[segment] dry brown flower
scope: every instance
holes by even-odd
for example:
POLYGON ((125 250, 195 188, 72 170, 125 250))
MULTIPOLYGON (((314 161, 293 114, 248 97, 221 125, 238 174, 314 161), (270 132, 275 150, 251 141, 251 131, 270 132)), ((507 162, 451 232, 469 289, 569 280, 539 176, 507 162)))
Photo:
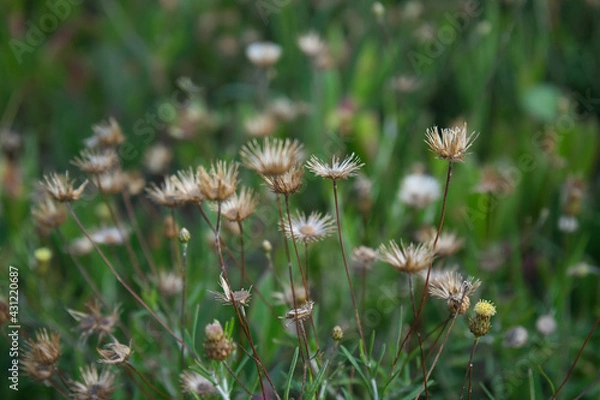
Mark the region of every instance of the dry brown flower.
POLYGON ((131 344, 131 340, 128 346, 120 343, 114 338, 113 341, 105 345, 105 349, 97 349, 101 359, 97 361, 100 363, 117 365, 127 363, 132 353, 131 344))
POLYGON ((97 334, 100 340, 106 335, 112 335, 115 325, 118 320, 120 312, 118 306, 114 308, 113 312, 109 315, 103 315, 101 311, 100 305, 97 300, 94 299, 85 304, 87 312, 83 312, 70 309, 67 310, 74 319, 79 322, 77 328, 80 332, 82 338, 85 339, 93 334, 97 334))
POLYGON ((501 195, 505 195, 511 192, 514 188, 515 184, 511 176, 501 169, 493 167, 484 167, 482 171, 481 177, 478 183, 474 189, 475 192, 482 193, 487 193, 501 195))
POLYGON ((219 321, 215 320, 213 323, 209 324, 205 327, 205 336, 204 346, 207 356, 211 359, 217 361, 222 361, 228 358, 233 350, 233 342, 225 334, 219 321))
POLYGON ((74 158, 75 159, 70 162, 84 172, 92 174, 97 174, 102 173, 114 167, 118 164, 118 159, 116 151, 111 148, 107 149, 85 149, 80 152, 79 156, 74 158))
POLYGON ((215 386, 207 379, 198 373, 194 371, 190 370, 185 370, 181 375, 181 385, 183 392, 197 395, 202 397, 210 395, 217 392, 215 386))
POLYGON ((108 122, 102 122, 92 127, 94 133, 93 136, 85 140, 86 147, 91 148, 114 147, 124 142, 125 138, 118 123, 114 118, 110 118, 108 122))
POLYGON ((120 168, 114 168, 92 177, 92 181, 97 188, 102 193, 106 195, 112 195, 120 193, 124 190, 125 186, 127 183, 127 179, 123 172, 120 168))
POLYGON ((150 199, 155 203, 162 206, 171 208, 176 207, 182 204, 181 193, 177 188, 175 182, 178 180, 173 176, 168 176, 164 178, 163 184, 159 188, 153 181, 146 190, 150 199))
POLYGON ((28 340, 26 344, 27 348, 27 352, 23 357, 33 363, 44 365, 53 365, 58 361, 61 352, 60 339, 60 335, 56 333, 48 333, 46 329, 43 329, 36 332, 36 340, 28 340))
POLYGON ((261 144, 258 140, 254 140, 242 147, 240 154, 243 164, 249 169, 253 170, 262 175, 271 176, 281 175, 286 172, 293 166, 303 160, 304 154, 304 147, 299 141, 286 139, 286 140, 266 138, 261 144))
POLYGON ((204 196, 200 189, 200 182, 197 175, 191 168, 187 170, 181 170, 177 172, 177 176, 172 176, 171 179, 177 193, 175 195, 182 203, 189 204, 198 204, 204 200, 204 196))
POLYGON ((459 273, 454 271, 450 272, 445 272, 431 276, 428 288, 430 295, 446 300, 449 311, 453 314, 464 314, 468 309, 470 305, 470 301, 469 296, 480 286, 481 282, 470 277, 465 280, 459 273))
POLYGON ((296 212, 296 215, 291 220, 291 228, 287 221, 283 225, 285 237, 292 238, 292 233, 295 240, 297 240, 306 244, 316 242, 322 240, 335 231, 335 221, 330 215, 317 212, 313 212, 307 217, 305 213, 296 212))
POLYGON ((268 113, 263 113, 255 115, 251 118, 247 119, 244 123, 244 128, 247 134, 254 137, 265 137, 269 136, 274 133, 277 128, 277 121, 272 114, 268 113))
POLYGON ((223 217, 230 221, 238 222, 247 219, 254 211, 257 204, 257 200, 252 190, 248 188, 244 188, 237 194, 235 194, 221 204, 221 212, 223 217))
POLYGON ((356 175, 358 170, 364 166, 364 163, 361 163, 359 157, 353 153, 341 161, 335 154, 332 158, 331 164, 328 164, 320 160, 320 159, 313 155, 306 165, 308 169, 312 171, 316 175, 328 179, 334 180, 345 179, 356 175))
POLYGON ((116 376, 107 369, 102 371, 102 372, 99 376, 96 365, 92 364, 80 370, 83 382, 72 381, 69 388, 72 396, 75 400, 108 400, 112 398, 112 394, 117 388, 114 384, 116 376))
POLYGON ((146 182, 141 172, 137 170, 132 171, 128 171, 123 173, 126 183, 126 189, 130 195, 137 195, 143 191, 145 186, 146 186, 146 182))
POLYGON ((244 306, 248 306, 250 302, 251 298, 251 287, 249 290, 241 289, 233 292, 225 279, 222 274, 220 277, 220 286, 222 287, 223 293, 215 292, 210 292, 215 295, 215 299, 220 301, 227 305, 244 306))
POLYGON ((302 185, 302 180, 304 172, 302 165, 294 165, 287 171, 280 175, 261 175, 267 185, 274 193, 278 194, 291 195, 298 191, 302 185))
POLYGON ((173 158, 173 151, 168 147, 162 143, 158 143, 150 147, 145 151, 143 163, 147 170, 152 174, 156 175, 160 175, 164 173, 167 169, 173 158))
POLYGON ((464 162, 464 157, 469 154, 467 151, 472 145, 478 134, 474 132, 467 136, 467 124, 465 123, 462 128, 458 127, 450 128, 443 128, 440 133, 437 126, 427 129, 426 134, 426 142, 429 146, 431 151, 439 156, 438 158, 454 162, 464 162))
POLYGON ((181 275, 176 273, 172 271, 168 271, 160 270, 158 276, 154 278, 156 282, 159 292, 164 295, 162 296, 170 297, 178 294, 182 292, 183 285, 183 281, 181 275))
POLYGON ((88 182, 86 179, 82 184, 75 188, 75 181, 70 181, 68 170, 63 176, 56 173, 52 173, 49 175, 44 175, 44 182, 40 182, 41 185, 51 197, 60 202, 68 202, 75 201, 79 199, 88 182))
POLYGON ((33 207, 31 212, 34 219, 35 226, 42 235, 46 235, 56 228, 62 225, 66 221, 67 215, 65 210, 62 205, 57 204, 48 196, 43 196, 45 197, 41 200, 33 207))
POLYGON ((371 270, 375 261, 377 258, 377 252, 376 250, 366 246, 361 246, 353 249, 351 257, 353 261, 353 265, 355 269, 362 270, 371 270))
POLYGON ((234 195, 238 182, 238 163, 229 163, 220 160, 210 166, 210 170, 207 171, 203 166, 199 167, 198 172, 198 179, 200 183, 200 189, 205 198, 209 200, 222 202, 228 199, 233 193, 234 195))
POLYGON ((418 272, 427 268, 431 265, 434 255, 427 245, 421 244, 415 245, 413 242, 406 246, 402 243, 399 247, 394 241, 390 241, 387 247, 383 244, 378 248, 378 258, 382 261, 389 264, 399 271, 411 274, 418 272))

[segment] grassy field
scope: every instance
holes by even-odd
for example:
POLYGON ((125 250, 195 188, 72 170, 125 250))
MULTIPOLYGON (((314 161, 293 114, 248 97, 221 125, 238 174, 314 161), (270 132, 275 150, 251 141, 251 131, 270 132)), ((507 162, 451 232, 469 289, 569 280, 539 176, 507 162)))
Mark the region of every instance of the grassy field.
POLYGON ((599 164, 600 66, 600 3, 596 0, 569 2, 531 0, 387 2, 327 0, 117 1, 50 0, 46 2, 4 1, 0 31, 0 245, 1 399, 148 399, 153 398, 306 399, 595 399, 600 397, 600 331, 600 253, 599 164))

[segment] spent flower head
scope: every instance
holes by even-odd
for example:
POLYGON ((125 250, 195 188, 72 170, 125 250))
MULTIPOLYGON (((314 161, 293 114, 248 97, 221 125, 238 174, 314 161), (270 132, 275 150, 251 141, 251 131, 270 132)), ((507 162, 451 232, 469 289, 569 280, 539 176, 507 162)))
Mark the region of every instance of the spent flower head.
POLYGON ((252 189, 244 188, 237 194, 235 194, 221 204, 221 210, 223 217, 230 221, 234 221, 238 222, 247 219, 255 210, 257 203, 257 199, 254 195, 252 189))
POLYGON ((204 396, 208 396, 217 392, 217 390, 213 384, 207 379, 198 373, 192 370, 185 370, 180 376, 181 381, 181 385, 183 392, 192 394, 193 395, 204 396))
POLYGON ((341 161, 335 154, 332 158, 331 164, 328 164, 322 161, 317 157, 313 155, 307 163, 307 168, 312 171, 316 175, 328 179, 334 180, 345 179, 356 175, 359 169, 365 165, 361 162, 358 156, 353 153, 341 161))
POLYGON ((246 55, 250 62, 256 66, 265 68, 274 65, 278 61, 281 56, 282 52, 282 47, 272 42, 264 41, 266 42, 254 42, 247 46, 246 51, 246 55))
POLYGON ((410 174, 403 179, 398 194, 398 199, 403 203, 409 206, 421 209, 426 207, 438 199, 441 194, 441 190, 439 182, 434 177, 423 173, 419 172, 410 174))
POLYGON ((162 206, 171 208, 176 207, 182 204, 181 195, 182 194, 177 188, 176 181, 178 180, 173 176, 166 176, 163 183, 159 188, 153 181, 146 190, 150 199, 155 203, 162 206))
POLYGON ((432 275, 429 284, 429 291, 430 295, 446 300, 449 311, 453 314, 464 314, 468 309, 470 305, 470 301, 469 296, 480 286, 481 282, 470 277, 465 280, 459 273, 454 271, 450 272, 445 272, 438 274, 432 275))
POLYGON ((297 140, 265 138, 262 142, 254 140, 242 147, 240 154, 243 164, 248 168, 255 171, 260 174, 270 176, 281 175, 288 171, 293 166, 303 160, 304 156, 304 145, 297 140))
POLYGON ((294 239, 306 244, 322 240, 331 234, 335 231, 335 221, 330 215, 317 212, 313 212, 307 217, 305 213, 297 212, 295 216, 291 220, 291 228, 287 221, 283 224, 285 237, 292 238, 292 233, 294 238, 294 239))
POLYGON ((196 173, 191 169, 178 171, 176 176, 171 176, 172 184, 176 190, 175 197, 183 204, 198 204, 204 200, 204 196, 200 189, 200 182, 196 173))
POLYGON ((406 247, 402 242, 399 247, 394 241, 390 241, 388 246, 380 245, 378 252, 378 258, 382 261, 389 264, 399 271, 411 274, 424 270, 430 266, 434 258, 434 254, 429 247, 423 244, 417 244, 411 243, 406 247))
POLYGON ((221 273, 220 280, 220 285, 224 293, 212 292, 217 300, 221 301, 227 305, 244 306, 248 306, 250 302, 251 298, 251 287, 249 290, 241 289, 237 291, 232 291, 229 285, 221 273))
POLYGON ((200 186, 200 190, 207 200, 223 202, 233 194, 234 194, 238 183, 238 163, 230 163, 220 160, 212 164, 209 170, 207 170, 202 166, 198 168, 198 178, 200 186))
POLYGON ((84 172, 91 174, 97 174, 105 172, 118 164, 118 159, 116 151, 111 148, 106 149, 85 149, 80 152, 79 156, 74 158, 75 159, 70 162, 84 172))
POLYGON ((49 175, 44 175, 44 182, 39 182, 42 186, 51 197, 60 202, 68 202, 75 201, 79 199, 88 182, 86 179, 82 184, 75 188, 75 180, 70 180, 68 170, 63 176, 56 173, 52 173, 49 175))
POLYGON ((429 146, 431 151, 439 156, 438 158, 454 162, 464 162, 464 157, 470 153, 467 152, 478 135, 475 131, 469 135, 467 133, 467 124, 465 123, 462 128, 458 127, 448 128, 444 128, 439 131, 437 126, 427 129, 426 134, 426 142, 429 146))
POLYGON ((293 166, 287 171, 280 175, 262 175, 262 177, 271 191, 277 194, 290 195, 298 191, 302 185, 302 180, 304 173, 304 169, 302 165, 298 164, 293 166))
POLYGON ((56 333, 49 333, 45 328, 36 332, 36 340, 30 340, 26 343, 27 347, 27 351, 24 358, 38 364, 47 365, 52 365, 57 362, 61 354, 60 335, 56 333))
POLYGON ((132 353, 131 344, 131 340, 129 345, 122 344, 115 339, 113 341, 105 345, 103 349, 97 349, 101 359, 97 362, 107 364, 113 364, 117 365, 127 363, 132 353))
POLYGON ((36 227, 41 234, 46 235, 56 228, 62 225, 66 221, 67 217, 66 211, 62 205, 58 204, 49 196, 45 195, 32 209, 31 213, 36 227))
POLYGON ((121 128, 118 123, 114 118, 110 118, 107 122, 102 122, 92 127, 94 134, 89 138, 85 139, 84 144, 89 148, 95 148, 114 147, 124 142, 125 138, 122 133, 121 128))
POLYGON ((112 394, 117 388, 114 383, 116 377, 110 370, 106 369, 99 374, 95 364, 80 369, 83 382, 72 381, 69 388, 73 398, 77 400, 108 400, 112 398, 112 394))

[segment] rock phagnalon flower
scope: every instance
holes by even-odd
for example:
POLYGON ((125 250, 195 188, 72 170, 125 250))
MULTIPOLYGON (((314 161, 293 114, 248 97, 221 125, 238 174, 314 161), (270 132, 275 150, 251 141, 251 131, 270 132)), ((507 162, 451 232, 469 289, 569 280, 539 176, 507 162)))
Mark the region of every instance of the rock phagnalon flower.
POLYGON ((364 163, 361 163, 360 158, 353 153, 341 161, 335 154, 332 158, 331 164, 328 164, 322 161, 314 155, 311 158, 306 164, 308 169, 312 171, 316 175, 324 178, 333 180, 346 179, 356 175, 358 170, 364 166, 364 163))
POLYGON ((478 134, 474 132, 467 136, 467 124, 465 123, 462 128, 458 127, 450 128, 444 128, 439 131, 437 126, 427 129, 426 134, 426 142, 429 146, 432 152, 438 155, 438 158, 454 162, 464 162, 464 157, 469 154, 467 151, 472 145, 478 134))

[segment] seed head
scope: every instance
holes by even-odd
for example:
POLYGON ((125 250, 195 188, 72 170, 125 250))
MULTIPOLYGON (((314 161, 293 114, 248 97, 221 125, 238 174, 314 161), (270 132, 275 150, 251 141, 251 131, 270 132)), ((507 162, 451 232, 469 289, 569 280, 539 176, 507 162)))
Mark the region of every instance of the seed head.
POLYGON ((108 400, 112 398, 112 393, 116 390, 117 386, 113 386, 116 376, 107 369, 102 371, 103 372, 99 375, 95 364, 80 369, 83 382, 71 382, 70 387, 71 394, 75 400, 108 400))
POLYGON ((127 183, 127 178, 123 172, 120 168, 114 168, 112 169, 92 177, 92 181, 96 186, 101 193, 108 195, 112 195, 120 193, 123 191, 127 183))
POLYGON ((445 271, 431 276, 429 284, 429 291, 430 295, 446 300, 449 311, 453 314, 464 314, 468 309, 470 305, 470 301, 469 296, 480 286, 481 282, 470 277, 466 280, 458 273, 454 271, 450 272, 445 271))
POLYGON ((75 181, 70 181, 68 170, 63 176, 56 173, 52 173, 49 175, 44 175, 44 182, 39 182, 42 186, 53 199, 60 202, 68 202, 75 201, 79 199, 88 182, 86 179, 85 181, 75 189, 75 181))
POLYGON ((146 189, 149 198, 155 203, 162 206, 171 208, 176 207, 182 204, 181 196, 182 192, 177 190, 176 182, 177 178, 173 176, 164 177, 164 181, 160 188, 155 183, 151 183, 149 188, 146 189))
POLYGON ((253 137, 265 137, 269 136, 273 134, 277 128, 277 121, 271 113, 266 112, 264 113, 258 114, 244 122, 244 128, 246 132, 249 135, 253 137))
POLYGON ((390 241, 387 247, 383 244, 378 249, 378 259, 389 264, 398 270, 410 274, 418 272, 430 266, 433 260, 434 255, 428 247, 422 244, 417 245, 410 243, 407 247, 401 242, 400 248, 394 241, 390 241))
POLYGON ((94 135, 84 141, 86 147, 93 148, 114 147, 124 142, 125 138, 118 123, 114 118, 110 118, 108 122, 102 122, 92 127, 94 135))
POLYGON ((319 56, 322 52, 327 51, 327 45, 316 32, 309 32, 309 33, 302 35, 297 38, 297 43, 300 49, 307 57, 312 58, 319 56))
POLYGON ((175 189, 175 197, 183 204, 198 204, 204 200, 204 196, 200 189, 200 182, 197 175, 191 168, 188 170, 181 170, 177 172, 177 176, 172 176, 171 179, 175 189))
POLYGON ((182 293, 183 283, 181 275, 172 271, 168 271, 160 270, 158 276, 154 278, 156 282, 159 292, 164 296, 169 297, 182 293))
POLYGON ((237 179, 238 175, 238 163, 228 163, 220 160, 211 165, 209 172, 202 165, 198 170, 198 179, 200 183, 200 190, 206 199, 214 201, 226 201, 233 193, 234 195, 238 183, 237 179))
POLYGON ((420 173, 413 173, 405 177, 402 182, 398 194, 398 199, 406 205, 420 209, 424 208, 438 199, 441 194, 441 190, 439 182, 433 177, 424 173, 418 172, 420 173))
POLYGON ((114 167, 118 164, 118 159, 116 151, 110 148, 101 150, 97 149, 89 150, 91 149, 85 149, 80 152, 79 156, 70 162, 84 172, 91 174, 99 174, 105 172, 114 167))
POLYGON ((292 233, 295 240, 297 240, 306 244, 316 242, 322 240, 335 231, 335 222, 333 218, 327 214, 324 215, 318 212, 312 212, 308 217, 303 213, 297 212, 295 217, 291 218, 291 226, 287 223, 284 224, 284 233, 287 238, 292 238, 292 233))
POLYGON ((278 194, 291 195, 298 191, 302 185, 302 180, 304 172, 304 168, 299 164, 293 166, 287 171, 280 175, 261 175, 267 185, 274 193, 278 194))
POLYGON ((103 315, 99 304, 95 299, 85 304, 87 312, 83 312, 70 309, 67 310, 74 319, 79 322, 77 328, 80 332, 82 338, 85 339, 93 334, 97 334, 100 341, 106 335, 111 336, 115 325, 119 318, 120 313, 118 305, 110 315, 103 315))
POLYGON ((281 46, 271 42, 255 42, 246 47, 246 55, 250 62, 256 66, 265 68, 273 66, 277 62, 281 56, 282 52, 281 46))
POLYGON ((514 189, 515 183, 511 176, 503 170, 493 167, 485 167, 482 171, 480 179, 474 190, 475 192, 487 194, 507 195, 514 189))
POLYGON ((313 155, 307 163, 307 168, 316 175, 324 178, 333 180, 346 179, 356 175, 358 170, 364 166, 364 163, 361 163, 360 158, 353 153, 341 161, 335 154, 333 157, 330 165, 322 161, 313 155))
POLYGON ((304 156, 304 147, 299 141, 295 140, 285 139, 286 140, 266 138, 261 144, 258 140, 254 140, 242 147, 240 154, 243 164, 249 169, 253 170, 262 175, 271 176, 281 175, 288 171, 291 167, 303 160, 304 156))
POLYGON ((212 394, 217 392, 216 388, 210 381, 198 373, 194 371, 190 370, 186 370, 180 375, 181 381, 181 385, 183 392, 189 393, 193 395, 197 395, 201 397, 208 396, 212 394))
POLYGON ((24 357, 25 359, 37 364, 46 365, 54 365, 59 359, 61 350, 60 341, 60 335, 55 333, 48 334, 47 329, 42 329, 36 333, 36 341, 30 340, 27 343, 27 351, 24 357))
POLYGON ((223 217, 230 221, 238 222, 247 219, 254 211, 257 204, 257 200, 252 190, 244 187, 238 194, 235 194, 221 204, 221 212, 223 217))
POLYGON ((431 151, 439 156, 438 158, 454 162, 464 162, 464 157, 469 154, 467 151, 472 145, 478 134, 474 132, 467 136, 467 124, 465 123, 462 128, 457 127, 451 128, 443 128, 440 133, 437 126, 427 129, 426 134, 426 142, 429 146, 431 151))
POLYGON ((43 199, 38 202, 33 208, 31 212, 34 220, 35 226, 42 235, 48 235, 56 228, 60 226, 65 222, 67 217, 66 212, 62 205, 55 203, 52 198, 46 195, 43 199))
POLYGON ((128 346, 120 343, 115 339, 114 341, 105 345, 105 349, 97 349, 101 359, 97 362, 107 364, 114 364, 118 365, 120 364, 127 363, 132 353, 131 344, 131 340, 128 346))
POLYGON ((227 305, 244 306, 248 306, 251 299, 251 288, 248 290, 243 289, 236 291, 232 291, 229 285, 222 274, 220 277, 220 285, 224 293, 212 292, 217 300, 221 301, 227 305))
POLYGON ((351 257, 354 263, 353 265, 355 269, 366 271, 371 270, 375 261, 377 258, 377 251, 369 247, 365 246, 361 246, 353 249, 351 257))

